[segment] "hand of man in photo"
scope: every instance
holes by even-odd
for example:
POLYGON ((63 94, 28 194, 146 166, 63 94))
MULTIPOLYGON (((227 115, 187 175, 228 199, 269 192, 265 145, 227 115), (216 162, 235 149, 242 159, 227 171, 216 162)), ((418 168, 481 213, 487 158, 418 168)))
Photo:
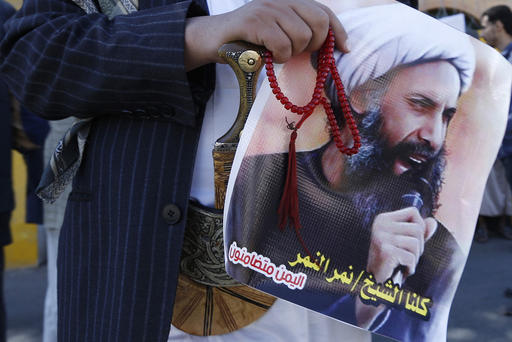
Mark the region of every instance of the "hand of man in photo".
POLYGON ((407 277, 415 273, 416 267, 420 258, 423 253, 425 243, 430 239, 437 229, 437 221, 431 217, 423 219, 418 210, 414 207, 409 207, 399 210, 380 214, 376 216, 372 226, 372 231, 368 258, 367 271, 373 274, 377 282, 383 283, 392 276, 396 276, 395 271, 397 267, 403 266, 403 279, 393 279, 395 283, 401 284, 407 277))
MULTIPOLYGON (((425 244, 434 234, 437 228, 437 221, 431 217, 423 219, 416 207, 409 207, 395 211, 377 215, 372 225, 372 231, 368 257, 367 270, 373 274, 376 282, 383 283, 393 276, 393 283, 402 285, 406 278, 414 274, 419 260, 423 253, 425 244)), ((365 305, 357 298, 356 305, 356 316, 360 327, 369 328, 378 316, 385 308, 383 304, 377 307, 365 305)))

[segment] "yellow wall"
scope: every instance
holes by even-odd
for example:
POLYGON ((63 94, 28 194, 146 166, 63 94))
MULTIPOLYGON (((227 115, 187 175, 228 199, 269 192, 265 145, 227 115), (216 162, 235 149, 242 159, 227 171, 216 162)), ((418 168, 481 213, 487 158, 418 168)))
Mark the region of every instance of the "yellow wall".
POLYGON ((21 0, 6 0, 10 3, 17 9, 19 9, 21 6, 23 1, 21 0))
POLYGON ((5 248, 6 268, 13 268, 33 266, 37 265, 38 258, 37 229, 37 225, 25 223, 25 202, 26 180, 26 169, 22 155, 13 150, 13 183, 15 194, 16 207, 12 214, 11 223, 11 230, 13 237, 13 243, 5 248))

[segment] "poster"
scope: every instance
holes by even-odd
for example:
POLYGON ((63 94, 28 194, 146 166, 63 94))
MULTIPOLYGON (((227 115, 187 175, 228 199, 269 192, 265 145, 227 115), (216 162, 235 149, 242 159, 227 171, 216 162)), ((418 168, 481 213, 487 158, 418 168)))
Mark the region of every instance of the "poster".
MULTIPOLYGON (((290 129, 301 117, 286 110, 275 98, 266 80, 260 90, 242 135, 230 178, 224 212, 225 268, 233 278, 252 287, 364 329, 403 341, 445 341, 450 307, 467 258, 486 180, 504 135, 511 90, 511 67, 501 55, 486 45, 422 13, 394 1, 322 1, 336 12, 348 33, 350 54, 335 53, 336 65, 344 85, 363 145, 356 155, 348 157, 336 149, 323 107, 319 106, 298 132, 296 157, 300 228, 298 232, 292 227, 279 228, 278 208, 287 172, 290 129)), ((300 105, 307 103, 315 85, 315 55, 305 53, 276 68, 279 85, 291 101, 300 105)), ((324 92, 338 117, 342 140, 351 147, 351 137, 340 112, 332 80, 328 78, 324 92)))

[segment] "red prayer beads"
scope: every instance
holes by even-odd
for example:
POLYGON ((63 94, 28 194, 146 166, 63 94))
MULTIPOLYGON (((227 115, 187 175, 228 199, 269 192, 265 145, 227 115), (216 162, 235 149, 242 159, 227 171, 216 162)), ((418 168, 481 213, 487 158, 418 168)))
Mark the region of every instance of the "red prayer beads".
POLYGON ((329 29, 328 37, 319 51, 317 61, 317 74, 315 87, 311 100, 304 106, 298 106, 294 104, 284 95, 279 86, 274 71, 272 53, 267 51, 264 56, 267 75, 273 93, 278 101, 288 110, 302 116, 296 125, 287 122, 289 128, 293 131, 290 137, 287 172, 286 178, 281 199, 278 210, 279 220, 278 227, 284 229, 289 224, 294 228, 298 239, 311 260, 317 261, 312 255, 306 245, 299 231, 301 227, 299 216, 299 207, 296 153, 295 143, 297 136, 297 131, 318 105, 322 105, 326 113, 331 129, 333 139, 339 151, 350 156, 357 153, 361 145, 361 141, 357 127, 352 115, 342 82, 337 70, 333 55, 334 51, 334 33, 329 29), (321 94, 330 71, 337 91, 337 96, 347 125, 353 138, 353 145, 350 149, 342 143, 340 130, 330 102, 321 94))
POLYGON ((272 52, 266 51, 264 57, 266 72, 273 93, 278 101, 288 110, 294 113, 302 116, 298 123, 292 128, 295 132, 300 128, 302 124, 313 112, 316 107, 320 104, 324 107, 329 123, 334 141, 337 147, 340 152, 348 155, 352 155, 357 153, 361 145, 361 141, 357 127, 352 115, 342 82, 337 69, 333 55, 335 43, 334 35, 331 29, 329 29, 328 36, 318 54, 316 83, 311 100, 304 106, 298 106, 294 104, 284 95, 279 86, 274 71, 272 52), (353 145, 350 149, 342 143, 340 130, 330 103, 322 94, 323 89, 329 73, 330 72, 336 87, 338 99, 347 125, 353 138, 353 145))

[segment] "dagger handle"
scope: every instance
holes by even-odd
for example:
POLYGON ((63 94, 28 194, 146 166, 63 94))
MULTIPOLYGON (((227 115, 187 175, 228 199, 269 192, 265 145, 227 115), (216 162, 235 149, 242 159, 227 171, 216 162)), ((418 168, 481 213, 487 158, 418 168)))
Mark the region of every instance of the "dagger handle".
POLYGON ((240 95, 240 100, 237 117, 229 130, 216 141, 212 152, 214 164, 215 206, 218 209, 223 209, 228 180, 239 139, 251 108, 254 102, 258 77, 263 66, 263 60, 264 48, 243 42, 233 42, 224 45, 220 48, 218 53, 230 66, 234 72, 239 83, 240 95))

